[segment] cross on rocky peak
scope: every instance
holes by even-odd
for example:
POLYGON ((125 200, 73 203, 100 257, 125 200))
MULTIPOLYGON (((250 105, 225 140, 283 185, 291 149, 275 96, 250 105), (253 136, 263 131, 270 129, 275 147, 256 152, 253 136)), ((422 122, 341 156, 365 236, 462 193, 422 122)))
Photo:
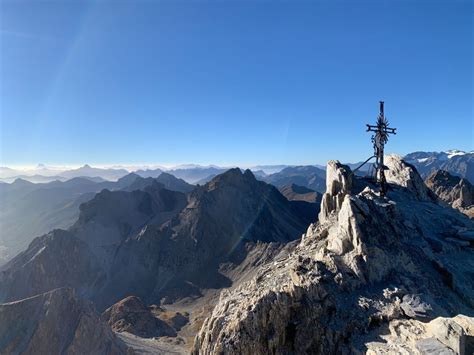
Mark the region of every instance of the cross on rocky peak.
POLYGON ((383 195, 386 193, 387 187, 384 171, 386 168, 384 165, 384 146, 387 142, 390 134, 396 134, 396 128, 389 127, 389 123, 386 118, 384 114, 384 102, 380 100, 380 111, 379 115, 377 119, 376 125, 371 125, 367 124, 367 131, 374 132, 371 139, 374 147, 374 157, 376 158, 375 167, 375 175, 376 179, 379 183, 381 188, 381 194, 383 195))

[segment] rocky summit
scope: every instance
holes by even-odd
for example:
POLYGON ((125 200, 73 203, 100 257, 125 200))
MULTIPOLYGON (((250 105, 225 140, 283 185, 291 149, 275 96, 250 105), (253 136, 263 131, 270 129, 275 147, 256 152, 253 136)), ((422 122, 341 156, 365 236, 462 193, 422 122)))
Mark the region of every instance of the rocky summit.
POLYGON ((231 169, 192 189, 179 182, 182 192, 170 190, 154 179, 135 179, 133 188, 114 191, 105 189, 81 205, 78 220, 67 230, 57 229, 33 240, 27 249, 0 268, 0 299, 4 304, 0 305, 0 353, 81 354, 166 353, 223 354, 472 354, 474 334, 474 222, 454 207, 467 205, 465 181, 441 172, 425 183, 413 165, 396 156, 386 156, 388 191, 383 197, 373 179, 355 176, 349 166, 333 160, 327 163, 324 195, 316 195, 320 208, 305 198, 313 191, 297 185, 282 189, 287 198, 273 186, 257 180, 250 170, 231 169))
POLYGON ((326 354, 330 353, 349 354, 420 354, 473 354, 474 329, 474 257, 473 245, 474 223, 456 210, 439 205, 434 195, 428 190, 414 167, 395 156, 386 158, 387 178, 390 187, 386 197, 381 197, 376 186, 370 181, 354 177, 349 167, 332 160, 327 167, 326 192, 323 197, 319 221, 311 225, 296 248, 285 257, 260 266, 255 277, 233 289, 222 291, 219 301, 195 338, 193 354, 326 354))

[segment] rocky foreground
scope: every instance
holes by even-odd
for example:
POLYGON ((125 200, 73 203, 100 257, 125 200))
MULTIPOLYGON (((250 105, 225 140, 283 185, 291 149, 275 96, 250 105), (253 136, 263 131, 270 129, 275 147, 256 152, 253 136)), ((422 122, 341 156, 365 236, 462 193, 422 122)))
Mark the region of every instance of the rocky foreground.
POLYGON ((301 239, 297 239, 306 228, 314 210, 301 195, 308 193, 294 186, 287 190, 295 201, 288 201, 274 188, 256 180, 251 173, 233 169, 187 194, 165 189, 152 180, 126 191, 103 191, 81 207, 80 219, 67 231, 57 230, 34 240, 27 249, 0 269, 0 300, 10 303, 0 304, 0 354, 179 354, 191 351, 195 354, 474 354, 474 221, 443 202, 446 182, 441 174, 436 180, 439 184, 428 189, 415 168, 394 155, 386 158, 389 193, 383 198, 370 180, 353 176, 349 167, 334 161, 328 163, 326 193, 322 196, 318 222, 311 224, 301 239))
POLYGON ((300 243, 289 256, 266 264, 259 269, 256 277, 232 290, 222 292, 218 303, 203 325, 195 340, 193 354, 326 354, 330 353, 411 354, 474 354, 474 257, 474 223, 465 216, 453 209, 442 206, 427 188, 414 168, 396 157, 388 157, 387 179, 391 189, 383 199, 369 181, 354 179, 349 168, 335 161, 328 162, 327 189, 323 199, 318 223, 310 226, 300 243))
POLYGON ((91 303, 78 299, 74 291, 69 288, 58 289, 23 300, 0 305, 0 354, 22 354, 26 355, 49 354, 67 354, 71 355, 94 354, 135 354, 111 330, 108 326, 100 321, 91 303))

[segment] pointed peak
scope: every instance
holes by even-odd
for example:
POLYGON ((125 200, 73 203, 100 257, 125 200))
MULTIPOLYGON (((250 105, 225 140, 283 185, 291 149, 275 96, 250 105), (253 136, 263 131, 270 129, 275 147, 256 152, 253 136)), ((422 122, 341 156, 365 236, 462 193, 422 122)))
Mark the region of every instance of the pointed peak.
POLYGON ((165 178, 170 179, 175 179, 179 180, 178 179, 176 176, 166 172, 161 172, 159 176, 156 178, 161 179, 165 178))
POLYGON ((244 172, 239 168, 231 168, 223 173, 216 176, 208 183, 214 185, 218 183, 241 184, 248 183, 252 183, 257 181, 255 177, 252 172, 248 169, 244 172))

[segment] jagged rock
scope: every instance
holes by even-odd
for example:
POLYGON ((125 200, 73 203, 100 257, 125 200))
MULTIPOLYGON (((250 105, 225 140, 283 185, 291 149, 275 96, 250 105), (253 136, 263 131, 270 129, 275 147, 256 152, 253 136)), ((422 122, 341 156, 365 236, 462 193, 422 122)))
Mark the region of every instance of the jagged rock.
POLYGON ((332 213, 337 213, 340 209, 346 195, 349 194, 352 187, 352 178, 350 169, 348 166, 344 165, 337 161, 332 160, 327 163, 326 178, 326 191, 322 197, 321 210, 319 217, 320 224, 326 222, 332 213))
POLYGON ((258 243, 287 243, 299 238, 316 215, 306 213, 301 201, 289 201, 274 187, 261 181, 257 181, 250 170, 230 169, 203 186, 197 187, 189 195, 165 189, 162 184, 155 182, 132 192, 103 190, 90 201, 82 205, 79 219, 69 231, 57 231, 34 240, 26 251, 20 254, 0 270, 0 301, 14 300, 20 297, 26 297, 58 287, 68 286, 76 288, 81 295, 93 301, 101 312, 126 296, 135 295, 148 304, 169 303, 181 298, 202 296, 202 290, 232 286, 232 280, 221 272, 218 266, 222 263, 231 263, 234 267, 243 262, 251 251, 246 245, 253 247, 258 243))
POLYGON ((143 304, 143 302, 137 297, 133 296, 129 296, 110 307, 102 314, 101 319, 108 323, 114 331, 121 332, 128 332, 144 338, 167 336, 176 336, 176 331, 166 323, 154 315, 151 309, 143 304))
POLYGON ((457 354, 464 355, 465 353, 465 344, 466 340, 464 331, 462 327, 452 319, 438 318, 429 323, 429 330, 433 336, 439 341, 448 347, 452 350, 457 354))
POLYGON ((106 276, 99 259, 95 256, 87 243, 77 238, 71 232, 60 230, 56 230, 33 240, 28 249, 18 255, 0 269, 0 301, 11 301, 21 299, 62 287, 71 287, 76 289, 79 295, 88 296, 94 289, 102 287, 106 276))
POLYGON ((261 266, 255 278, 228 291, 223 291, 212 313, 205 321, 195 340, 193 354, 237 353, 241 354, 334 353, 417 353, 416 341, 432 337, 449 349, 417 319, 473 313, 474 307, 473 251, 471 245, 459 246, 446 241, 446 236, 454 237, 457 232, 452 226, 474 231, 474 223, 457 211, 440 206, 432 200, 416 170, 397 158, 390 158, 388 163, 391 188, 384 198, 369 187, 357 192, 351 191, 350 171, 335 161, 328 164, 327 191, 323 199, 319 223, 311 225, 298 246, 286 257, 261 266), (380 343, 380 337, 387 337, 391 342, 380 343))
POLYGON ((401 157, 396 155, 389 155, 385 157, 385 165, 389 168, 385 172, 386 179, 388 183, 393 183, 393 184, 405 187, 414 193, 417 198, 421 200, 431 200, 428 190, 421 177, 417 172, 415 167, 403 161, 401 157))
POLYGON ((472 218, 474 218, 474 186, 467 180, 454 176, 443 170, 438 170, 430 175, 426 180, 426 184, 434 193, 438 198, 472 218))
POLYGON ((0 304, 0 354, 76 354, 134 354, 122 341, 117 338, 105 323, 101 322, 90 304, 78 299, 72 289, 63 288, 11 303, 0 304))
POLYGON ((438 317, 427 323, 416 320, 397 319, 390 322, 388 326, 389 332, 380 332, 378 336, 382 339, 366 343, 367 349, 367 354, 379 354, 386 353, 389 349, 391 353, 440 354, 453 354, 463 355, 472 354, 474 350, 473 334, 474 324, 474 318, 458 315, 450 318, 442 317, 438 317))

